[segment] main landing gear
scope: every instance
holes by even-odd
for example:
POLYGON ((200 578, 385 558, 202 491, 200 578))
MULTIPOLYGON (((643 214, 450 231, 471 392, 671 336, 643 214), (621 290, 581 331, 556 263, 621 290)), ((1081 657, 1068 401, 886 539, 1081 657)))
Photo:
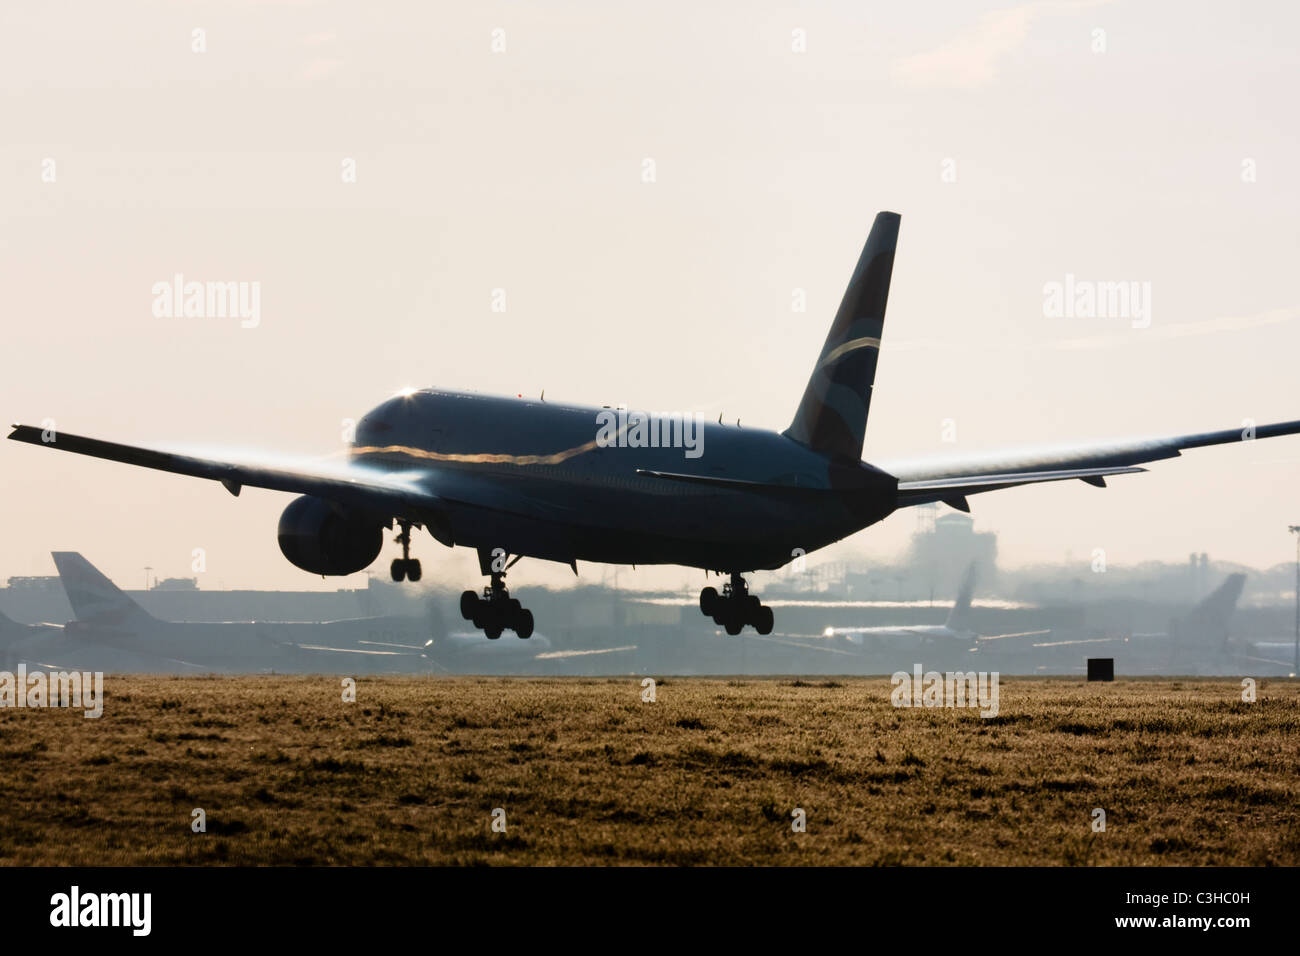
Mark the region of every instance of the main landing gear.
POLYGON ((759 598, 748 593, 747 585, 740 573, 731 573, 731 583, 724 585, 722 595, 714 587, 706 587, 701 591, 699 604, 704 615, 712 618, 716 624, 723 626, 729 635, 737 636, 746 625, 753 626, 760 635, 770 634, 774 625, 774 616, 771 608, 761 604, 759 598))
POLYGON ((399 559, 394 559, 391 564, 391 576, 393 581, 400 582, 405 579, 415 583, 421 579, 422 573, 421 565, 419 559, 411 559, 409 555, 410 545, 410 534, 411 524, 403 521, 400 525, 400 532, 395 540, 402 545, 403 557, 399 559))
POLYGON ((494 640, 499 638, 506 629, 513 630, 519 638, 526 639, 532 636, 534 629, 534 620, 531 611, 523 607, 517 599, 511 598, 504 582, 505 572, 514 562, 504 563, 504 553, 494 557, 480 551, 480 563, 485 573, 490 574, 490 584, 484 588, 481 598, 474 590, 467 590, 461 594, 460 609, 462 616, 484 631, 487 638, 494 640), (499 565, 492 562, 499 561, 499 565))

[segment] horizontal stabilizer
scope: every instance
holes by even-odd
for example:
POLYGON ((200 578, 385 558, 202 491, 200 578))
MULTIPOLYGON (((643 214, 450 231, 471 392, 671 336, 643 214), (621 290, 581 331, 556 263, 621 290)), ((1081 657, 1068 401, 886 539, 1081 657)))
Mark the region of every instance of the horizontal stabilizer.
POLYGON ((942 501, 959 510, 970 511, 964 496, 986 491, 1026 484, 1076 479, 1080 479, 1094 485, 1104 481, 1104 476, 1137 473, 1147 470, 1139 467, 1105 467, 1098 468, 974 475, 913 481, 900 481, 898 486, 900 506, 912 505, 935 501, 942 501))

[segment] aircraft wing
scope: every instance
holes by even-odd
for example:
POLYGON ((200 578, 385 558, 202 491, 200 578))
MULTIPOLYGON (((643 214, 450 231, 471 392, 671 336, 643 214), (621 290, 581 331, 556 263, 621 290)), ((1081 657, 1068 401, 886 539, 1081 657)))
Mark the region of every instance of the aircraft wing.
POLYGON ((899 507, 940 501, 967 512, 966 495, 1032 483, 1076 479, 1104 488, 1106 476, 1142 472, 1141 464, 1180 456, 1186 449, 1300 433, 1300 421, 1255 426, 1252 438, 1248 430, 1239 428, 1161 438, 1133 439, 1083 445, 1018 450, 963 459, 936 459, 905 462, 878 462, 878 466, 898 478, 899 507))
POLYGON ((15 425, 8 439, 168 472, 220 481, 235 496, 245 486, 316 496, 420 523, 427 522, 438 507, 440 499, 411 478, 372 469, 353 463, 326 463, 311 460, 295 461, 283 459, 237 462, 200 457, 121 444, 59 432, 49 441, 44 441, 42 429, 33 426, 15 425))

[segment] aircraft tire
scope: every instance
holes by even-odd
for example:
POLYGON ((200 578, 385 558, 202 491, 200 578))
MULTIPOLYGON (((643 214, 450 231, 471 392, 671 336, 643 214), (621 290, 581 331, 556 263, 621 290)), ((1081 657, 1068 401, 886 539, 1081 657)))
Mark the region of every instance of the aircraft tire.
POLYGON ((770 607, 765 606, 761 606, 755 620, 754 625, 759 635, 767 635, 772 632, 774 625, 774 614, 770 607))
POLYGON ((412 559, 407 562, 407 576, 410 582, 419 582, 423 573, 419 559, 412 559))
POLYGON ((520 613, 516 617, 514 630, 516 631, 518 637, 522 639, 527 639, 531 637, 534 631, 534 619, 531 611, 527 609, 521 609, 520 613))
POLYGON ((700 593, 699 603, 700 609, 704 615, 713 617, 716 609, 719 598, 717 590, 710 586, 703 589, 700 593))
POLYGON ((406 576, 407 570, 406 566, 407 562, 401 558, 392 560, 390 568, 391 579, 395 582, 402 582, 406 576))
POLYGON ((473 590, 465 590, 460 597, 460 613, 465 620, 473 621, 480 602, 478 595, 473 590))

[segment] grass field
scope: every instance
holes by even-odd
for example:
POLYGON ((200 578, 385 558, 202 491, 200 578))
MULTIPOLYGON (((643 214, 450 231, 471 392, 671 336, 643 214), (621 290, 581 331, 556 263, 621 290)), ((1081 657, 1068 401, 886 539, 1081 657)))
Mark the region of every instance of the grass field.
POLYGON ((1089 685, 1076 680, 1004 679, 998 717, 983 719, 974 710, 894 709, 888 679, 671 679, 659 683, 655 703, 642 702, 640 679, 362 678, 355 703, 344 703, 338 678, 288 677, 107 677, 102 719, 67 710, 0 710, 0 864, 1300 864, 1300 684, 1263 680, 1256 703, 1244 703, 1236 680, 1148 680, 1089 685), (191 832, 192 809, 206 812, 206 833, 191 832), (805 811, 807 832, 792 833, 792 809, 805 811), (1106 811, 1106 831, 1093 833, 1093 808, 1106 811), (492 832, 495 808, 504 809, 506 832, 492 832))

